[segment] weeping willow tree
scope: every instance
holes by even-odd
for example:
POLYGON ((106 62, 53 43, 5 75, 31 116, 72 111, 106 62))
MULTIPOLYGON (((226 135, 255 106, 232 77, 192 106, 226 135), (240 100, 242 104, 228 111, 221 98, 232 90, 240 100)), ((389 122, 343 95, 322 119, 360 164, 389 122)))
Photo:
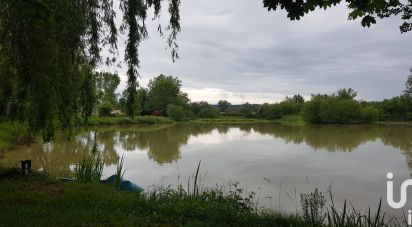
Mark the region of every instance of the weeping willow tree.
MULTIPOLYGON (((116 13, 120 13, 123 19, 119 30, 127 34, 125 60, 128 68, 127 73, 128 77, 127 98, 128 114, 131 118, 136 114, 134 108, 139 75, 138 70, 140 65, 138 50, 139 46, 144 39, 148 38, 148 34, 145 21, 148 16, 149 9, 153 8, 155 18, 160 16, 161 9, 163 0, 120 0, 120 9, 114 9, 113 0, 0 0, 0 100, 3 105, 12 104, 11 116, 21 121, 27 122, 33 131, 41 130, 43 137, 47 142, 52 138, 54 129, 58 126, 70 129, 74 123, 75 118, 80 115, 86 118, 91 115, 95 101, 93 93, 93 72, 99 64, 103 63, 101 53, 103 48, 109 50, 110 56, 103 62, 112 66, 116 61, 118 38, 118 28, 115 23, 116 13)), ((170 32, 167 41, 167 45, 171 50, 173 61, 178 57, 176 39, 180 31, 179 0, 169 0, 170 23, 167 28, 170 32)), ((161 25, 158 30, 162 34, 161 25)))

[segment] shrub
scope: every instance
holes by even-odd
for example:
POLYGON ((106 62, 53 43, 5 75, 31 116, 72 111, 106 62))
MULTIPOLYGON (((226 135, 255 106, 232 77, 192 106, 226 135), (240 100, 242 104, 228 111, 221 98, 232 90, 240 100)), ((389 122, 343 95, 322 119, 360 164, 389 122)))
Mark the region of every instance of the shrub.
POLYGON ((230 106, 231 105, 228 101, 224 100, 220 100, 218 103, 219 108, 221 112, 225 112, 230 106))
POLYGON ((303 217, 306 222, 314 225, 315 226, 322 226, 326 217, 325 206, 326 200, 322 193, 316 188, 314 192, 307 194, 301 194, 301 204, 303 213, 303 217))
POLYGON ((220 113, 217 109, 211 108, 204 108, 206 109, 202 109, 198 114, 198 117, 203 118, 214 118, 219 117, 220 113))
POLYGON ((98 109, 99 116, 110 116, 111 114, 112 109, 112 105, 108 103, 104 103, 100 105, 98 109))
POLYGON ((395 97, 391 99, 387 99, 381 102, 378 107, 380 111, 380 116, 379 116, 382 120, 399 121, 405 121, 412 120, 412 100, 407 96, 398 96, 400 97, 395 97))
POLYGON ((242 116, 240 112, 238 110, 234 109, 228 109, 221 115, 226 116, 238 117, 242 116))
POLYGON ((256 114, 258 118, 266 118, 268 115, 270 111, 271 105, 267 103, 263 103, 265 104, 260 105, 257 110, 256 114))
POLYGON ((271 120, 278 119, 282 118, 283 114, 283 113, 281 109, 282 108, 279 108, 277 104, 273 104, 275 105, 272 105, 266 117, 267 120, 271 120))
POLYGON ((332 124, 339 123, 343 124, 354 123, 369 123, 376 122, 378 115, 377 111, 373 108, 369 108, 365 110, 362 109, 361 105, 358 101, 337 96, 334 95, 330 96, 325 95, 323 96, 318 95, 313 97, 312 96, 312 100, 306 103, 303 108, 301 114, 305 122, 314 123, 325 123, 332 124))
POLYGON ((246 103, 242 105, 240 109, 240 112, 244 118, 245 117, 249 118, 253 117, 254 111, 253 106, 251 105, 252 104, 246 103))
POLYGON ((194 113, 189 109, 184 109, 184 113, 185 119, 189 120, 190 119, 194 119, 195 117, 194 113))
POLYGON ((185 118, 185 112, 183 108, 183 107, 177 105, 170 104, 167 108, 167 114, 172 120, 179 121, 183 121, 185 118))
POLYGON ((279 107, 278 104, 271 104, 265 103, 260 106, 259 107, 256 114, 258 118, 263 118, 268 120, 272 120, 281 118, 282 116, 282 111, 279 107))
POLYGON ((302 109, 302 110, 301 114, 304 121, 310 123, 321 123, 321 120, 319 116, 319 111, 321 103, 321 102, 320 98, 313 98, 312 100, 306 103, 302 109))
POLYGON ((208 102, 204 101, 199 101, 201 102, 192 102, 189 106, 190 110, 196 115, 199 115, 200 111, 202 111, 204 109, 211 108, 210 104, 208 102))
POLYGON ((362 121, 366 123, 372 123, 377 122, 379 117, 378 110, 376 108, 372 107, 366 107, 362 109, 362 121))
POLYGON ((357 123, 361 122, 361 107, 358 101, 347 99, 341 99, 333 97, 329 97, 331 98, 326 98, 322 100, 319 110, 319 116, 323 124, 324 123, 357 123))
POLYGON ((299 114, 303 105, 302 103, 297 103, 292 99, 288 99, 284 101, 283 101, 278 104, 277 105, 278 109, 280 109, 281 114, 284 115, 294 115, 299 114))

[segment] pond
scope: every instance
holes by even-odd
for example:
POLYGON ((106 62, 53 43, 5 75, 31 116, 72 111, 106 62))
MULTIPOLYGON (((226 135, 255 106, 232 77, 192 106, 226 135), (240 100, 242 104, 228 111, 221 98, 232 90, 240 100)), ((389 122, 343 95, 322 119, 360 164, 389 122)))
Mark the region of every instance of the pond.
MULTIPOLYGON (((171 125, 102 127, 96 129, 97 144, 107 164, 104 170, 104 177, 114 174, 118 158, 124 154, 126 172, 124 177, 146 188, 156 185, 173 185, 181 184, 186 187, 188 181, 193 182, 193 176, 200 160, 201 186, 206 187, 222 186, 229 191, 230 184, 239 182, 239 186, 245 188, 248 192, 255 191, 259 206, 293 212, 300 209, 299 201, 300 193, 308 193, 318 188, 328 196, 327 191, 332 188, 334 200, 338 206, 342 206, 345 199, 349 200, 355 208, 366 210, 370 205, 374 210, 378 205, 381 197, 388 213, 401 217, 402 211, 388 208, 386 201, 386 172, 394 172, 395 198, 398 198, 400 183, 412 176, 412 127, 397 125, 312 125, 298 126, 268 123, 233 125, 205 124, 193 124, 189 123, 171 125)), ((0 161, 1 166, 17 166, 20 160, 31 159, 35 170, 46 170, 53 176, 72 177, 74 166, 93 145, 94 137, 93 130, 83 129, 76 137, 69 140, 59 137, 51 144, 31 144, 6 153, 0 161)), ((405 209, 412 209, 412 203, 410 199, 405 209)))

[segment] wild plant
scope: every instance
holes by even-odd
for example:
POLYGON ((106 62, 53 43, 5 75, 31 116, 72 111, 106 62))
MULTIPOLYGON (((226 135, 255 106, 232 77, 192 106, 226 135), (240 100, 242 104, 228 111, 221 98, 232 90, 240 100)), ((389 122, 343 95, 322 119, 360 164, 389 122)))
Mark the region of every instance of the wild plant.
POLYGON ((120 188, 123 177, 126 170, 123 170, 124 162, 124 155, 122 155, 122 157, 118 159, 117 164, 115 178, 115 187, 120 188))
POLYGON ((78 181, 86 183, 91 182, 99 182, 101 178, 103 170, 104 165, 104 161, 101 157, 98 148, 96 140, 96 132, 95 134, 95 138, 93 146, 91 153, 87 153, 75 166, 74 170, 75 172, 75 176, 78 181))
POLYGON ((307 194, 302 193, 301 196, 301 204, 303 213, 303 217, 305 221, 316 226, 321 225, 323 224, 326 217, 325 205, 326 201, 326 200, 322 193, 316 188, 314 192, 307 194))
POLYGON ((75 173, 75 176, 78 181, 86 183, 91 182, 99 182, 101 178, 103 170, 104 164, 104 160, 98 155, 87 154, 76 164, 74 169, 75 173))

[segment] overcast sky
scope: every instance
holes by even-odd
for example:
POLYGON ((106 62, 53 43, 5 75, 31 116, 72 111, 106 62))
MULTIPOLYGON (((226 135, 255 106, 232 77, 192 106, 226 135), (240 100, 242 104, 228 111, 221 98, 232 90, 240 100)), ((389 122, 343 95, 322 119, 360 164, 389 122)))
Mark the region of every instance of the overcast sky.
MULTIPOLYGON (((285 95, 301 94, 308 98, 311 93, 331 93, 342 87, 353 88, 358 92, 358 98, 368 100, 379 100, 399 95, 402 90, 412 64, 412 33, 400 34, 399 27, 402 21, 398 18, 381 20, 370 28, 363 28, 358 21, 347 21, 348 9, 343 5, 327 10, 318 10, 306 16, 299 21, 289 21, 283 11, 269 12, 263 7, 262 0, 181 0, 181 21, 182 31, 178 38, 180 58, 173 64, 170 53, 166 48, 165 39, 160 38, 157 33, 157 21, 147 20, 150 38, 142 43, 140 50, 141 67, 139 71, 141 75, 140 84, 146 86, 150 79, 160 74, 177 76, 183 83, 183 90, 188 93, 192 101, 206 100, 212 104, 223 98, 233 103, 249 102, 253 103, 274 102, 282 100, 285 95)), ((119 90, 123 90, 127 79, 125 66, 111 71, 117 70, 122 80, 119 90)), ((164 10, 162 14, 162 24, 167 27, 168 13, 164 10)), ((124 37, 118 51, 124 52, 124 37)))

